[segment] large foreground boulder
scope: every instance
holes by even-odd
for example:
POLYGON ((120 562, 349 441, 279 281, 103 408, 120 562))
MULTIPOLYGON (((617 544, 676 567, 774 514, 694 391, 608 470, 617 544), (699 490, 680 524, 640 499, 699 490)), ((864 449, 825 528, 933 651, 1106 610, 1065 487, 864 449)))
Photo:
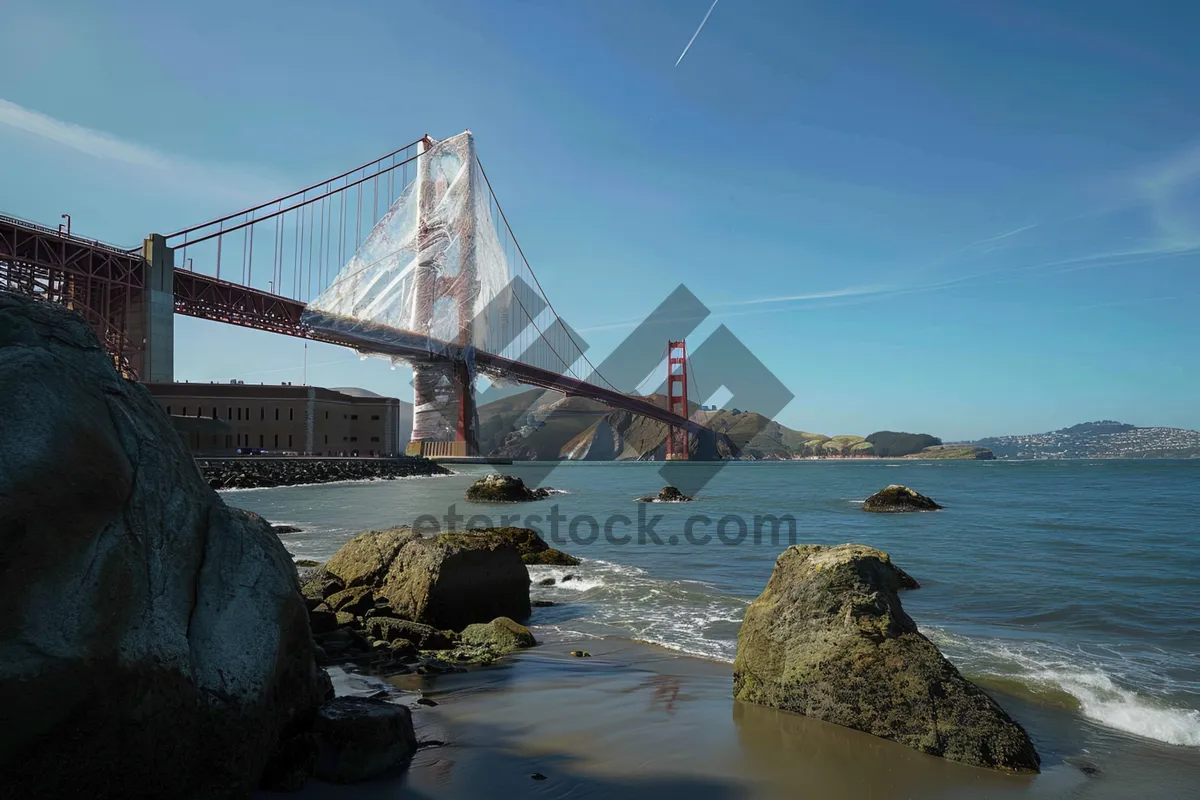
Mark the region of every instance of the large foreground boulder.
POLYGON ((897 593, 905 581, 886 553, 860 545, 848 544, 835 547, 793 545, 779 557, 765 591, 748 607, 739 635, 734 671, 735 698, 815 717, 905 744, 921 751, 978 766, 1017 772, 1038 770, 1040 760, 1026 732, 983 691, 966 680, 919 631, 902 607, 897 593))
POLYGON ((520 477, 491 474, 476 481, 466 490, 465 499, 472 502, 487 503, 512 502, 525 502, 543 499, 551 494, 547 488, 530 489, 520 477))
POLYGON ((867 498, 863 504, 863 511, 888 513, 930 511, 937 510, 943 508, 938 503, 908 487, 901 485, 891 485, 867 498))
POLYGON ((443 629, 460 630, 472 623, 489 621, 499 616, 525 620, 530 613, 528 572, 515 545, 508 538, 472 532, 423 536, 406 527, 363 533, 342 547, 325 565, 325 570, 340 579, 348 589, 371 588, 375 598, 385 600, 397 617, 443 629))
POLYGON ((316 754, 307 733, 323 695, 296 570, 278 537, 261 517, 227 507, 205 483, 179 436, 143 385, 121 379, 85 321, 62 308, 0 292, 0 587, 0 795, 15 797, 245 797, 265 775, 293 784, 307 773, 305 762, 316 754))

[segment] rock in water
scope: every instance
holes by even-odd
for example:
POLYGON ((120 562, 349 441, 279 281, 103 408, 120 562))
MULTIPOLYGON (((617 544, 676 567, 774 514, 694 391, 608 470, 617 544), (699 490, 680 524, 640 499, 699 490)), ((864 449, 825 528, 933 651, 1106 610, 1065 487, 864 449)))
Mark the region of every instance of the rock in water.
POLYGON ((471 623, 489 621, 499 616, 526 620, 530 613, 528 573, 515 545, 504 537, 489 536, 486 532, 449 533, 433 536, 422 536, 405 527, 363 533, 342 547, 325 565, 325 571, 336 576, 349 588, 370 587, 376 597, 385 599, 399 617, 444 629, 460 630, 471 623))
POLYGON ((849 544, 833 547, 792 545, 779 557, 765 591, 748 607, 739 635, 734 671, 734 697, 818 718, 905 744, 921 751, 978 766, 1017 772, 1038 770, 1040 760, 1026 732, 983 691, 966 680, 919 630, 902 608, 898 595, 903 579, 886 554, 862 545, 849 544))
POLYGON ((529 489, 520 477, 506 475, 487 475, 473 483, 466 491, 465 499, 472 502, 488 503, 503 502, 522 502, 539 500, 548 497, 550 493, 547 488, 529 489))
POLYGON ((316 775, 323 780, 338 783, 347 783, 367 780, 405 763, 418 748, 409 708, 380 700, 355 697, 343 697, 332 700, 319 710, 314 728, 320 748, 316 764, 316 775))
POLYGON ((658 495, 639 498, 635 502, 691 502, 693 498, 683 494, 680 490, 672 486, 665 486, 660 491, 658 495))
POLYGON ((274 786, 302 781, 313 752, 306 732, 323 697, 304 603, 291 557, 263 518, 227 507, 204 482, 183 441, 145 388, 118 376, 94 334, 81 318, 57 306, 0 292, 0 529, 0 717, 0 794, 22 798, 91 796, 199 798, 247 796, 266 774, 274 786))
POLYGON ((891 485, 864 500, 863 510, 870 512, 909 512, 937 510, 943 508, 930 498, 919 493, 908 487, 900 485, 891 485))

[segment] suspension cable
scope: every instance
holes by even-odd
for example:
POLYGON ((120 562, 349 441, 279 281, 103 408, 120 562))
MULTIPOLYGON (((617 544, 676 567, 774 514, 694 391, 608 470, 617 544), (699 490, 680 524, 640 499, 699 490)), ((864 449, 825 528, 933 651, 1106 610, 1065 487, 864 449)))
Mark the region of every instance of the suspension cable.
MULTIPOLYGON (((526 257, 508 221, 505 213, 492 187, 481 162, 476 154, 476 161, 501 218, 522 260, 546 302, 547 306, 557 319, 561 319, 542 286, 526 257)), ((592 373, 597 376, 612 389, 617 392, 621 391, 607 379, 596 367, 585 354, 581 345, 576 341, 570 329, 564 325, 564 330, 571 341, 579 352, 585 363, 592 369, 592 373)))

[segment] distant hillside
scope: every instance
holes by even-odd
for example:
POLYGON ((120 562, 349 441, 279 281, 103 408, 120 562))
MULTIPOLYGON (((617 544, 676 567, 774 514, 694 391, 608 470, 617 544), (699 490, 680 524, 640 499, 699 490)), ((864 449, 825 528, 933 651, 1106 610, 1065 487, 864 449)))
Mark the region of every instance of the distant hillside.
POLYGON ((866 441, 870 442, 874 447, 876 455, 886 458, 902 457, 921 452, 925 449, 941 445, 942 441, 938 438, 927 434, 916 434, 888 431, 880 431, 866 436, 866 441))
POLYGON ((996 457, 991 450, 985 447, 966 445, 936 445, 924 448, 919 452, 903 456, 908 459, 924 459, 943 460, 947 459, 966 460, 992 460, 996 457))
MULTIPOLYGON (((496 457, 536 460, 556 460, 564 458, 586 460, 662 459, 667 426, 628 413, 616 412, 597 402, 538 390, 530 390, 479 406, 481 452, 496 457)), ((755 460, 787 460, 801 458, 901 457, 942 443, 931 435, 880 431, 868 437, 846 434, 832 436, 788 428, 757 413, 738 409, 701 410, 693 403, 691 415, 715 433, 710 437, 692 438, 692 458, 737 458, 755 460)))
POLYGON ((1084 423, 1046 433, 1024 435, 991 437, 970 444, 990 448, 998 458, 1047 459, 1076 458, 1191 458, 1200 457, 1200 432, 1184 429, 1160 427, 1141 427, 1109 420, 1084 423))

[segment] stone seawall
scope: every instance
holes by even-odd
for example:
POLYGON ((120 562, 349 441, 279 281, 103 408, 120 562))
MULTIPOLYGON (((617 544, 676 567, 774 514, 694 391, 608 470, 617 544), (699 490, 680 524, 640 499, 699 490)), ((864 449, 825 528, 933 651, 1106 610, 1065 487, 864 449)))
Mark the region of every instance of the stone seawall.
POLYGON ((448 475, 450 471, 431 460, 419 457, 353 459, 349 458, 270 458, 249 457, 222 459, 195 459, 205 480, 214 489, 255 488, 273 487, 355 480, 389 480, 402 477, 448 475))

